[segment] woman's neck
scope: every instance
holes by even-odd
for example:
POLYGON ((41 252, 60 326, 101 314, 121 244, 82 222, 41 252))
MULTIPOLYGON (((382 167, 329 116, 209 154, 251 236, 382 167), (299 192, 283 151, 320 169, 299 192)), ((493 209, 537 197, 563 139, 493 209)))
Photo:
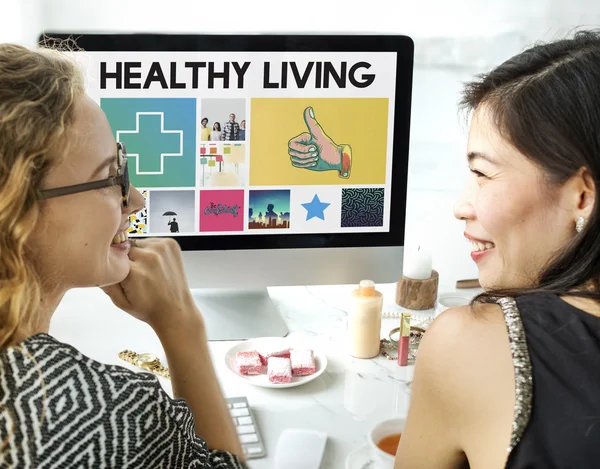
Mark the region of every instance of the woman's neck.
MULTIPOLYGON (((563 295, 562 299, 573 306, 590 314, 596 316, 600 316, 600 302, 594 299, 590 298, 581 297, 573 295, 563 295)), ((594 281, 590 281, 584 285, 581 290, 585 292, 592 292, 596 291, 596 286, 594 281)))
POLYGON ((592 315, 600 317, 600 304, 595 299, 572 296, 562 296, 563 300, 571 305, 592 315))
POLYGON ((66 291, 46 288, 42 288, 41 297, 41 301, 36 311, 30 313, 31 316, 20 325, 15 332, 11 341, 11 345, 17 344, 30 337, 37 334, 49 332, 51 318, 59 305, 66 291))

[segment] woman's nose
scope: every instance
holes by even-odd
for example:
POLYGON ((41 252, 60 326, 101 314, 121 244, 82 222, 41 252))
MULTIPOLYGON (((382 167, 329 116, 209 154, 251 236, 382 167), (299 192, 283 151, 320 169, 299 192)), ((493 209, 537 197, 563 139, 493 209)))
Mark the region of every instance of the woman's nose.
POLYGON ((136 213, 140 211, 144 208, 145 204, 145 200, 141 193, 132 185, 130 185, 130 193, 129 206, 125 210, 131 215, 136 213))
POLYGON ((475 213, 473 205, 468 195, 465 190, 459 197, 456 202, 454 206, 454 216, 459 220, 466 220, 475 218, 475 213))

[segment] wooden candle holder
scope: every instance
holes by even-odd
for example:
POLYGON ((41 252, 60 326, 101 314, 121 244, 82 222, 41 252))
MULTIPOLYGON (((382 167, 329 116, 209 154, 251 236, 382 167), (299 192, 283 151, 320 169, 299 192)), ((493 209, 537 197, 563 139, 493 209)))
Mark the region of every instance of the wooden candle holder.
POLYGON ((432 277, 423 280, 413 279, 404 276, 397 282, 396 289, 396 302, 398 305, 411 310, 421 310, 430 309, 434 307, 438 292, 439 276, 438 271, 432 270, 432 277))

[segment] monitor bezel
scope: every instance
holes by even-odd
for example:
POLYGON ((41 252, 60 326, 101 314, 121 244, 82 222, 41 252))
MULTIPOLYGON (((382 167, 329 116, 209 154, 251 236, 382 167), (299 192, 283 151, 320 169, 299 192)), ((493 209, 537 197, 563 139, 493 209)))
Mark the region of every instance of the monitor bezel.
MULTIPOLYGON (((169 236, 177 241, 183 250, 195 250, 199 251, 216 250, 321 248, 404 246, 407 190, 412 87, 414 56, 414 42, 410 37, 402 35, 292 34, 201 34, 46 32, 40 38, 40 42, 51 44, 53 39, 71 41, 71 47, 93 52, 133 51, 146 52, 201 52, 205 51, 230 52, 397 52, 392 171, 389 232, 268 234, 219 235, 207 234, 179 236, 169 236)), ((154 237, 150 234, 139 238, 154 237)))

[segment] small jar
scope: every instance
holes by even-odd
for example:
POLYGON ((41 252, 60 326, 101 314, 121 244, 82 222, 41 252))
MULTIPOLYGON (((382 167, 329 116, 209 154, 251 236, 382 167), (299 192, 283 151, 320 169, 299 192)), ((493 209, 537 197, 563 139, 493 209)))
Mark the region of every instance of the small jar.
POLYGON ((364 359, 378 356, 380 352, 380 344, 381 322, 383 302, 383 295, 375 289, 375 285, 373 281, 369 280, 362 280, 357 289, 353 290, 352 295, 353 304, 348 315, 348 340, 349 352, 351 356, 364 359))

